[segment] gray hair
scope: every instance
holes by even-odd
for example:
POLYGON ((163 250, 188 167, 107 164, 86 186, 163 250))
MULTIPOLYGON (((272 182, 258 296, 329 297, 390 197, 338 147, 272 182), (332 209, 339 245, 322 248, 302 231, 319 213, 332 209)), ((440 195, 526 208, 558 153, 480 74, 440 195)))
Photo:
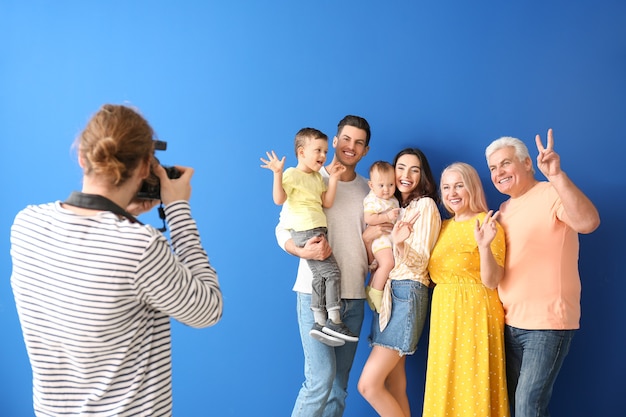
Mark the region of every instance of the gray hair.
MULTIPOLYGON (((528 158, 530 159, 529 151, 526 145, 520 139, 512 137, 506 136, 505 137, 501 137, 495 140, 488 146, 485 151, 485 155, 488 163, 489 159, 493 153, 503 148, 509 147, 513 147, 515 150, 515 155, 521 163, 528 158)), ((535 172, 534 167, 531 160, 531 168, 533 175, 535 172)))

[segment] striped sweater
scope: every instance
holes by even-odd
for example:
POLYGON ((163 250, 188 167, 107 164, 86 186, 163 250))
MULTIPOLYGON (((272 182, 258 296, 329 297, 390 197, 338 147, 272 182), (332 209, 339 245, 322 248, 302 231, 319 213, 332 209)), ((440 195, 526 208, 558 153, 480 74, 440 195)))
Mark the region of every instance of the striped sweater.
POLYGON ((13 264, 11 283, 33 375, 33 398, 35 414, 39 416, 77 415, 86 416, 170 416, 172 412, 170 317, 193 327, 205 327, 218 323, 222 313, 222 296, 217 277, 201 244, 188 202, 176 201, 165 208, 172 244, 153 227, 123 220, 108 212, 101 212, 94 216, 81 216, 62 208, 60 202, 27 207, 18 214, 11 229, 11 253, 13 264))

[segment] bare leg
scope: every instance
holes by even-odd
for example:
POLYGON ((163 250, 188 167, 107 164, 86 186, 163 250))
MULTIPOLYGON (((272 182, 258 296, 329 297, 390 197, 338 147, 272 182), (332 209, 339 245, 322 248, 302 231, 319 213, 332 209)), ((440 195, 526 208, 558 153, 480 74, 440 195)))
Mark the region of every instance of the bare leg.
POLYGON ((364 367, 358 383, 358 389, 361 394, 376 411, 381 417, 410 417, 410 413, 408 410, 408 399, 406 395, 406 377, 404 368, 405 362, 405 358, 400 356, 397 351, 379 346, 374 346, 364 367), (405 392, 401 394, 397 391, 401 390, 403 384, 405 388, 405 392))
POLYGON ((402 356, 400 360, 387 379, 387 387, 392 396, 394 397, 402 409, 406 417, 410 417, 410 407, 407 392, 407 388, 406 369, 405 364, 406 360, 406 356, 402 356))

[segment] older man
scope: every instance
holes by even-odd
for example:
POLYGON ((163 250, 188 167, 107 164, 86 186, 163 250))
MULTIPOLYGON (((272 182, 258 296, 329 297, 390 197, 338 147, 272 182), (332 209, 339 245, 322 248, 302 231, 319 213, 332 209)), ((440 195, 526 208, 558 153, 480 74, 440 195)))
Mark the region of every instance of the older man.
POLYGON ((505 312, 505 334, 508 390, 515 417, 549 417, 548 407, 554 384, 568 351, 575 332, 579 328, 581 284, 578 269, 579 233, 591 233, 600 225, 599 213, 594 205, 561 169, 559 156, 554 150, 553 132, 550 128, 547 137, 547 148, 543 146, 540 136, 535 136, 538 150, 537 165, 548 181, 535 180, 533 166, 527 147, 519 139, 508 137, 498 138, 486 148, 486 157, 494 186, 502 193, 511 197, 500 206, 500 221, 506 233, 507 254, 504 277, 498 288, 505 312))

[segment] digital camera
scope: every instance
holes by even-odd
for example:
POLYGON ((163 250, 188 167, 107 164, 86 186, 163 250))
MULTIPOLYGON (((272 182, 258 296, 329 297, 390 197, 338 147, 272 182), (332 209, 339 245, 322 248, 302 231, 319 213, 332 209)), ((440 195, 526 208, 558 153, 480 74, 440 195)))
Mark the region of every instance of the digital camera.
MULTIPOLYGON (((158 176, 153 172, 151 167, 149 176, 144 180, 138 193, 137 192, 137 197, 141 199, 151 199, 160 200, 160 182, 158 176)), ((175 179, 181 177, 181 172, 173 166, 165 166, 161 165, 165 170, 169 179, 175 179)), ((167 142, 158 140, 154 140, 154 149, 163 151, 167 149, 167 142)), ((158 159, 155 157, 156 162, 159 163, 158 159)))

